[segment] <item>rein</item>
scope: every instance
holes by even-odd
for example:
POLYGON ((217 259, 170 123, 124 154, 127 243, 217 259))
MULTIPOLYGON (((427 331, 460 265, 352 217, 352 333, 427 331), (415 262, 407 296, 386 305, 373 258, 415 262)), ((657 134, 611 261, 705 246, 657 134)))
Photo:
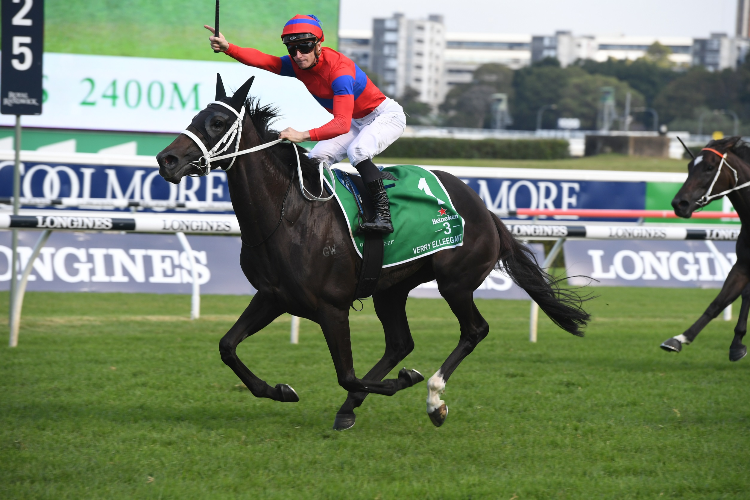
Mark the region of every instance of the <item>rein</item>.
POLYGON ((739 178, 736 168, 735 170, 726 160, 728 153, 723 154, 712 148, 703 148, 702 151, 708 151, 713 153, 722 158, 721 162, 718 168, 715 176, 711 184, 704 195, 696 201, 696 204, 701 207, 707 205, 711 200, 725 195, 731 192, 736 191, 745 187, 750 186, 750 181, 738 186, 739 178), (712 195, 710 194, 721 172, 722 165, 726 165, 734 174, 735 186, 732 188, 717 194, 712 195))
POLYGON ((287 199, 292 187, 294 178, 294 174, 293 174, 287 189, 284 197, 282 203, 281 211, 279 219, 275 227, 267 237, 263 239, 260 243, 253 245, 246 244, 244 240, 241 235, 241 240, 242 244, 250 248, 256 248, 264 244, 276 231, 280 226, 284 217, 285 211, 285 206, 287 199))
MULTIPOLYGON (((262 150, 279 144, 286 139, 278 139, 247 149, 238 151, 242 132, 242 123, 244 119, 245 107, 239 113, 232 107, 221 101, 215 101, 210 104, 218 104, 232 111, 237 118, 230 128, 209 152, 204 143, 194 134, 187 129, 181 132, 195 142, 204 154, 198 159, 198 163, 192 162, 201 172, 198 177, 207 176, 212 169, 211 162, 232 158, 230 165, 224 170, 228 171, 233 165, 237 156, 262 150), (233 141, 235 152, 221 155, 229 149, 233 141), (219 149, 222 144, 225 146, 219 149)), ((310 201, 327 201, 335 197, 335 178, 328 164, 319 164, 319 177, 321 188, 320 194, 316 196, 309 192, 304 185, 300 159, 297 147, 293 145, 297 163, 297 170, 301 192, 304 198, 310 201), (327 170, 331 179, 332 193, 327 197, 322 196, 325 189, 324 180, 324 170, 327 170)))

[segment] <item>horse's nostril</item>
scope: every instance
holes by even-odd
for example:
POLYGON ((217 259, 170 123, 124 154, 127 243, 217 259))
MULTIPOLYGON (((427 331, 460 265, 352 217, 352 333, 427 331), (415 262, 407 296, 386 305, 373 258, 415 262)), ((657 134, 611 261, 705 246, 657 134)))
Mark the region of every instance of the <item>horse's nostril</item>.
POLYGON ((159 162, 164 166, 169 168, 178 163, 178 158, 173 155, 169 154, 163 156, 159 158, 159 162))
POLYGON ((687 200, 683 199, 678 200, 677 198, 676 198, 672 200, 671 204, 675 210, 687 210, 689 207, 689 203, 687 200))

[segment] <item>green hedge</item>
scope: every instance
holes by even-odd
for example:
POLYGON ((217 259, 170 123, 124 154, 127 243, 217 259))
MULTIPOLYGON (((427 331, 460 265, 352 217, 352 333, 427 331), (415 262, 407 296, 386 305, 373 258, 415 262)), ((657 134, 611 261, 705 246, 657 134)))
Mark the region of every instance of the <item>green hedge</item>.
POLYGON ((569 146, 566 140, 549 139, 509 140, 488 139, 480 140, 469 140, 445 138, 421 138, 401 137, 378 156, 382 158, 442 158, 489 159, 563 159, 569 157, 569 146))

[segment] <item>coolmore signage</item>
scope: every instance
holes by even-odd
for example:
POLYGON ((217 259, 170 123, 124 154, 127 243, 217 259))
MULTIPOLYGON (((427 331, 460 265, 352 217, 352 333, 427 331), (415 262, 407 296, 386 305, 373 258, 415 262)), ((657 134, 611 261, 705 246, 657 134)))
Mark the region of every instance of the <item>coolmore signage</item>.
MULTIPOLYGON (((458 177, 475 191, 490 211, 505 212, 521 208, 570 210, 577 209, 646 209, 648 185, 654 182, 675 186, 675 193, 687 176, 682 174, 660 173, 533 169, 509 168, 489 168, 430 166, 430 170, 443 170, 458 177)), ((548 218, 558 220, 587 220, 577 216, 554 216, 548 218)), ((503 219, 528 219, 528 216, 507 217, 503 219)), ((619 218, 618 222, 629 222, 619 218)), ((548 219, 542 215, 539 220, 548 219)))
POLYGON ((645 182, 570 181, 537 179, 461 178, 476 191, 489 209, 502 211, 520 208, 549 209, 601 208, 616 209, 643 209, 645 202, 645 182))
MULTIPOLYGON (((164 200, 179 202, 201 201, 208 202, 230 202, 226 173, 222 171, 217 171, 206 177, 186 177, 178 186, 167 182, 159 175, 155 159, 151 162, 146 161, 142 167, 97 164, 95 158, 88 164, 82 164, 34 161, 22 161, 21 166, 21 197, 26 198, 36 197, 50 199, 62 198, 85 199, 106 199, 147 201, 164 200)), ((12 196, 13 160, 0 161, 0 197, 12 196)))
MULTIPOLYGON (((84 233, 53 232, 33 265, 27 289, 31 291, 163 293, 192 294, 192 278, 189 257, 175 235, 84 233)), ((242 272, 239 263, 241 240, 235 236, 188 236, 197 266, 201 294, 243 295, 256 293, 242 272)), ((493 271, 475 293, 475 297, 486 298, 522 299, 529 297, 500 271, 493 271)), ((0 290, 8 291, 11 275, 10 231, 0 231, 0 290)), ((26 266, 40 233, 35 231, 19 231, 19 255, 22 268, 26 266)), ((432 282, 415 289, 412 296, 440 298, 436 283, 432 282)), ((543 258, 541 245, 531 245, 538 258, 543 258)))
POLYGON ((666 287, 721 288, 726 278, 726 272, 736 261, 735 242, 721 241, 713 242, 699 241, 607 241, 583 240, 564 242, 564 249, 567 274, 572 285, 649 287, 666 287), (718 251, 716 256, 712 251, 712 244, 718 251), (589 281, 586 276, 594 279, 589 281))
MULTIPOLYGON (((44 115, 24 118, 24 126, 70 129, 164 132, 179 132, 189 125, 192 117, 214 99, 217 73, 221 74, 229 94, 252 76, 256 76, 250 94, 259 98, 262 104, 271 104, 280 109, 282 116, 275 126, 281 130, 289 125, 299 130, 305 130, 322 125, 331 119, 331 115, 320 106, 299 81, 240 64, 223 54, 217 55, 217 62, 51 53, 44 53, 44 115)), ((0 125, 9 126, 13 124, 13 117, 0 117, 0 125)))
MULTIPOLYGON (((21 196, 25 198, 92 198, 146 201, 166 200, 180 202, 230 202, 226 173, 217 170, 205 177, 186 177, 177 185, 166 182, 159 174, 155 159, 146 157, 130 160, 128 165, 114 164, 124 162, 107 156, 107 161, 97 159, 97 155, 70 155, 71 162, 63 162, 58 159, 60 155, 24 152, 21 159, 21 196)), ((445 170, 457 176, 475 190, 489 210, 513 210, 518 208, 585 209, 601 208, 644 209, 646 184, 642 181, 567 180, 542 177, 550 171, 540 173, 526 169, 478 169, 447 167, 430 167, 431 170, 445 170), (510 170, 524 170, 509 174, 510 170)), ((0 197, 12 196, 13 161, 9 158, 0 162, 0 197)))

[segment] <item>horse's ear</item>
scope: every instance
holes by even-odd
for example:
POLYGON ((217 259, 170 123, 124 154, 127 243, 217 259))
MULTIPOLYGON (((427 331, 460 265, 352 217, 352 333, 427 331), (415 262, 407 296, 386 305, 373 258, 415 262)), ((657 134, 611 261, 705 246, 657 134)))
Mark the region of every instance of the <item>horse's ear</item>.
POLYGON ((253 82, 255 77, 252 76, 235 92, 231 99, 230 104, 235 110, 239 113, 246 100, 251 86, 253 82))
POLYGON ((741 139, 741 136, 735 136, 728 138, 724 144, 726 150, 730 150, 736 146, 741 139))
POLYGON ((225 98, 226 98, 226 94, 222 79, 219 73, 217 73, 216 92, 215 101, 219 101, 225 98))

